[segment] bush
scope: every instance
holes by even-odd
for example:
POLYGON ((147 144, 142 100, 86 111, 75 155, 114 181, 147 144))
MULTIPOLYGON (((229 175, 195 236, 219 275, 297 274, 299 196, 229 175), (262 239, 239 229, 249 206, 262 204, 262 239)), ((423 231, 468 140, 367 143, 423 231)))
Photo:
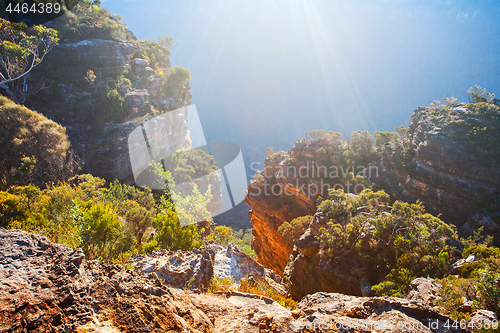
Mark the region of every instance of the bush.
POLYGON ((306 216, 298 217, 294 219, 290 222, 284 221, 278 229, 278 231, 282 236, 286 243, 292 246, 298 239, 302 236, 309 226, 313 218, 310 214, 306 216))
POLYGON ((70 149, 70 144, 65 128, 54 122, 37 112, 12 102, 6 97, 0 96, 0 143, 2 147, 2 153, 0 159, 0 187, 5 189, 12 185, 24 185, 30 183, 40 186, 44 186, 48 182, 68 179, 75 174, 78 169, 78 163, 73 153, 70 149))
POLYGON ((474 88, 470 87, 467 91, 467 92, 469 96, 469 101, 470 103, 474 103, 485 102, 492 103, 495 95, 491 93, 488 93, 484 87, 484 89, 479 86, 480 85, 475 85, 474 88))
POLYGON ((382 191, 377 192, 367 189, 357 196, 347 195, 342 190, 331 190, 327 199, 320 203, 318 210, 331 219, 326 226, 321 229, 320 242, 322 251, 338 269, 351 270, 362 277, 368 278, 373 284, 382 283, 373 288, 380 294, 401 296, 408 290, 411 280, 419 276, 443 277, 446 272, 452 259, 449 254, 454 251, 445 241, 457 238, 455 229, 434 216, 424 213, 424 208, 420 203, 412 204, 396 201, 390 208, 388 195, 382 191))
POLYGON ((220 278, 216 276, 212 276, 208 289, 208 291, 213 293, 221 291, 226 292, 231 290, 235 290, 238 286, 235 284, 233 276, 225 277, 220 278))
POLYGON ((156 238, 159 247, 165 249, 173 251, 180 250, 190 250, 194 248, 202 247, 204 243, 201 239, 204 230, 201 231, 197 230, 197 225, 193 224, 183 227, 181 225, 172 204, 164 199, 164 203, 160 207, 157 215, 154 220, 154 224, 156 231, 156 238))
POLYGON ((262 295, 274 299, 278 303, 284 307, 292 309, 292 310, 296 308, 297 302, 281 294, 276 290, 271 287, 265 280, 256 280, 252 278, 244 277, 246 278, 241 279, 239 288, 237 289, 240 291, 257 295, 262 295))

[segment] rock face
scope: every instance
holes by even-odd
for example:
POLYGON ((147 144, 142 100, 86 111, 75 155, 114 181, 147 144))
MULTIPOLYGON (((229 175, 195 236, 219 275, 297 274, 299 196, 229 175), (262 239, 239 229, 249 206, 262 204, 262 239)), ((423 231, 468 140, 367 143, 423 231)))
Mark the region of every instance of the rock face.
MULTIPOLYGON (((31 87, 38 87, 42 81, 47 87, 26 100, 26 105, 66 127, 72 147, 83 162, 83 172, 104 178, 110 181, 116 179, 132 184, 134 181, 130 164, 127 142, 130 133, 139 126, 159 114, 177 109, 190 104, 189 83, 182 87, 169 88, 172 96, 166 94, 167 85, 173 84, 156 75, 146 59, 134 58, 141 51, 140 44, 125 41, 94 39, 89 39, 76 42, 63 41, 52 50, 41 65, 29 76, 28 81, 31 87), (116 94, 107 105, 97 105, 96 98, 102 102, 116 85, 116 94), (118 82, 112 82, 123 73, 131 79, 118 82), (125 106, 118 111, 109 111, 120 102, 125 106), (88 76, 91 69, 95 76, 93 80, 88 76)), ((165 64, 170 67, 168 59, 165 64)))
POLYGON ((391 297, 359 297, 320 292, 315 294, 306 296, 297 306, 298 315, 296 320, 292 321, 293 327, 305 329, 310 328, 315 329, 319 328, 325 331, 376 332, 468 332, 464 329, 449 327, 454 324, 452 319, 427 306, 406 299, 391 297))
POLYGON ((405 201, 422 201, 427 209, 434 214, 442 214, 443 221, 457 225, 462 236, 466 237, 482 225, 489 234, 498 236, 499 228, 498 205, 490 204, 496 196, 500 187, 500 174, 499 163, 495 155, 496 147, 492 142, 498 134, 495 114, 498 114, 498 107, 489 104, 490 111, 481 111, 481 105, 451 105, 447 110, 420 107, 413 112, 408 129, 409 148, 407 154, 412 157, 405 159, 398 150, 385 155, 378 164, 380 177, 371 179, 383 187, 393 198, 405 201), (473 131, 475 126, 484 130, 483 135, 473 131), (486 205, 491 212, 483 211, 486 205), (470 129, 463 124, 472 124, 470 129))
POLYGON ((292 252, 289 258, 283 275, 290 282, 289 289, 291 296, 294 300, 299 300, 307 295, 322 291, 360 296, 365 295, 370 295, 371 286, 367 286, 360 271, 358 264, 354 258, 346 257, 345 262, 351 264, 341 265, 332 265, 331 260, 324 254, 320 250, 320 244, 317 236, 320 228, 325 226, 329 219, 316 212, 308 229, 295 244, 292 252), (365 292, 362 291, 368 288, 365 292))
POLYGON ((283 293, 285 292, 284 286, 279 283, 280 277, 270 270, 265 268, 250 257, 236 246, 232 244, 225 246, 213 244, 201 249, 195 249, 191 251, 178 251, 174 252, 162 250, 160 251, 155 251, 152 255, 136 257, 130 260, 131 264, 145 274, 154 273, 167 284, 172 287, 181 288, 187 287, 191 289, 207 290, 211 279, 214 275, 219 278, 229 277, 233 277, 235 282, 239 284, 241 279, 247 276, 251 276, 255 279, 263 279, 270 285, 277 290, 283 293))
MULTIPOLYGON (((304 332, 311 328, 318 332, 371 332, 375 331, 396 332, 467 332, 451 327, 446 331, 445 324, 452 325, 452 319, 439 313, 438 309, 414 300, 389 297, 357 297, 322 292, 307 296, 298 303, 296 310, 290 311, 272 300, 256 295, 242 293, 210 294, 166 287, 155 273, 137 273, 117 265, 106 265, 98 261, 87 261, 81 250, 73 250, 61 245, 50 243, 45 237, 20 231, 0 229, 0 325, 0 332, 235 332, 304 332)), ((494 320, 496 315, 487 311, 478 311, 471 318, 476 323, 494 320)), ((239 255, 233 250, 232 259, 239 255)), ((239 267, 247 267, 242 262, 239 267)))
POLYGON ((68 56, 81 64, 84 63, 91 65, 98 63, 102 65, 111 67, 115 66, 125 66, 130 60, 130 56, 139 51, 138 45, 133 43, 98 39, 88 39, 73 43, 62 43, 56 46, 68 56))
POLYGON ((297 217, 314 214, 316 197, 326 194, 321 178, 311 177, 310 168, 318 157, 318 143, 314 141, 309 143, 298 141, 287 153, 266 158, 263 171, 258 172, 261 181, 252 180, 249 185, 245 201, 253 209, 247 214, 251 219, 251 223, 253 227, 253 237, 252 248, 256 253, 258 262, 282 275, 289 256, 292 251, 292 247, 284 241, 282 237, 277 231, 283 222, 292 220, 297 217))
POLYGON ((153 274, 146 275, 137 274, 118 265, 106 265, 98 261, 86 261, 82 250, 73 250, 61 245, 50 243, 45 237, 16 230, 10 231, 0 228, 0 305, 0 332, 98 332, 215 332, 212 324, 208 317, 189 303, 175 298, 167 287, 153 274))

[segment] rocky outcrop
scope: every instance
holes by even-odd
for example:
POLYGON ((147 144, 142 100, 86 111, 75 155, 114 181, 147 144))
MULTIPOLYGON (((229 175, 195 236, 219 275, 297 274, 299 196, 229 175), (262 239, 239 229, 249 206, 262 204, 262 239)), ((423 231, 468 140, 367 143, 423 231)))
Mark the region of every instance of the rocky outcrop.
MULTIPOLYGON (((0 323, 0 332, 245 332, 336 332, 340 331, 359 332, 383 331, 388 332, 468 332, 453 325, 452 319, 440 313, 439 309, 415 300, 390 297, 360 297, 321 292, 307 296, 298 303, 296 309, 292 311, 265 297, 238 292, 221 294, 202 293, 184 289, 169 288, 155 273, 134 272, 119 265, 107 265, 97 261, 87 261, 81 250, 72 250, 62 245, 50 243, 45 237, 20 231, 0 229, 0 323)), ((482 325, 495 319, 497 315, 488 311, 478 311, 471 316, 471 321, 482 325)))
POLYGON ((281 154, 275 154, 266 158, 263 170, 257 173, 256 179, 250 182, 245 200, 246 204, 252 207, 248 214, 251 219, 251 223, 253 227, 253 235, 252 248, 256 253, 257 260, 266 267, 282 274, 293 247, 286 243, 277 231, 283 222, 292 220, 297 217, 315 214, 315 203, 318 196, 325 195, 327 186, 323 178, 317 176, 317 170, 314 166, 319 154, 318 150, 321 146, 315 141, 308 142, 299 139, 288 152, 281 154))
POLYGON ((320 213, 316 213, 308 229, 295 244, 292 252, 289 258, 283 275, 285 279, 289 281, 289 289, 291 297, 295 300, 299 300, 307 295, 322 291, 360 296, 365 295, 370 295, 371 286, 369 290, 364 292, 366 282, 359 268, 359 264, 354 257, 348 256, 340 263, 333 265, 331 259, 320 250, 320 244, 318 238, 320 228, 325 226, 328 221, 328 219, 320 213))
POLYGON ((462 236, 466 237, 483 225, 488 234, 499 236, 500 213, 498 205, 494 204, 500 185, 500 175, 499 162, 496 156, 496 146, 492 144, 498 134, 495 115, 498 111, 498 107, 491 105, 457 105, 445 107, 420 107, 413 112, 408 129, 408 150, 403 155, 401 151, 387 152, 378 163, 380 176, 371 180, 380 185, 395 199, 406 201, 422 201, 429 212, 440 215, 444 221, 457 225, 462 236), (488 208, 489 212, 484 211, 484 207, 488 208), (485 111, 488 107, 492 111, 485 111))
POLYGON ((130 56, 134 54, 140 50, 139 46, 134 43, 118 41, 98 39, 90 39, 86 40, 82 40, 74 43, 62 43, 57 46, 58 52, 62 52, 65 56, 70 58, 82 65, 93 66, 97 63, 104 67, 125 67, 130 61, 130 56))
POLYGON ((467 328, 461 330, 459 325, 451 326, 455 323, 450 317, 440 314, 437 310, 410 300, 392 297, 358 297, 332 293, 319 293, 306 296, 297 306, 297 319, 292 321, 292 325, 303 330, 310 329, 322 329, 326 331, 373 332, 393 332, 468 332, 467 328))
POLYGON ((203 290, 207 290, 209 286, 211 278, 215 276, 219 278, 232 277, 235 283, 239 284, 241 279, 247 276, 252 277, 256 280, 265 280, 271 287, 284 294, 285 290, 284 286, 279 283, 280 277, 272 271, 263 267, 235 245, 231 244, 225 246, 213 244, 206 247, 189 251, 178 251, 174 252, 164 250, 156 251, 151 255, 135 257, 129 261, 131 265, 140 271, 145 274, 154 273, 168 285, 177 288, 185 288, 203 290))
MULTIPOLYGON (((116 40, 86 39, 75 42, 63 40, 47 56, 43 63, 28 77, 29 87, 37 87, 44 83, 46 88, 27 99, 26 105, 66 127, 72 147, 83 161, 83 171, 110 180, 118 179, 130 184, 134 182, 129 159, 127 140, 131 132, 140 125, 158 115, 190 104, 189 84, 171 90, 175 97, 166 94, 166 87, 173 84, 155 74, 148 61, 137 57, 141 50, 139 43, 135 42, 116 40), (116 94, 106 105, 106 95, 116 87, 116 94), (129 79, 116 82, 123 75, 129 79)), ((165 66, 170 66, 168 59, 165 66)))
POLYGON ((0 305, 0 332, 146 332, 215 332, 212 323, 206 315, 188 302, 174 297, 169 288, 162 283, 155 274, 138 274, 119 265, 106 265, 98 261, 87 261, 82 251, 70 249, 62 245, 50 243, 45 237, 16 230, 8 231, 0 228, 0 305))

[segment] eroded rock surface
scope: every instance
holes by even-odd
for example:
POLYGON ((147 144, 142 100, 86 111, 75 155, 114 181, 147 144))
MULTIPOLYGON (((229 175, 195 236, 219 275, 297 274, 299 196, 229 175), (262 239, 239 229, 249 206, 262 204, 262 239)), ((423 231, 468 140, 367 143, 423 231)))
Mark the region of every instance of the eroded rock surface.
POLYGON ((229 277, 233 277, 235 283, 240 283, 240 280, 246 276, 251 276, 255 279, 263 279, 275 289, 283 293, 285 292, 284 286, 279 283, 280 277, 274 272, 265 268, 236 246, 232 244, 225 246, 213 244, 204 248, 187 251, 178 251, 174 252, 164 250, 156 251, 151 255, 143 256, 139 256, 130 260, 132 265, 145 274, 154 273, 171 287, 207 290, 211 279, 214 275, 219 278, 229 277))
POLYGON ((353 332, 429 332, 468 332, 460 328, 446 327, 454 324, 452 319, 420 303, 401 298, 389 297, 357 297, 340 294, 319 292, 305 297, 297 306, 296 320, 293 322, 295 327, 300 327, 304 329, 311 328, 315 329, 322 326, 329 329, 317 330, 315 332, 332 332, 336 331, 353 332))
MULTIPOLYGON (((382 157, 378 163, 379 177, 373 177, 373 181, 381 185, 393 198, 405 201, 422 201, 428 211, 436 215, 442 214, 441 218, 446 222, 457 225, 462 236, 468 237, 481 226, 491 235, 499 237, 499 205, 492 204, 500 186, 500 172, 498 160, 493 152, 496 148, 487 136, 474 136, 470 133, 464 133, 464 123, 474 124, 484 130, 494 131, 496 125, 495 110, 496 106, 490 105, 491 112, 473 110, 464 105, 450 107, 450 112, 438 111, 423 107, 417 108, 411 118, 408 130, 409 148, 406 160, 398 150, 382 157), (483 210, 486 205, 490 211, 483 210)), ((498 131, 490 135, 498 136, 498 131)))
MULTIPOLYGON (((467 332, 459 329, 445 329, 445 323, 453 323, 450 318, 439 313, 437 308, 433 308, 418 301, 391 297, 356 297, 322 292, 307 296, 298 303, 297 309, 292 311, 265 297, 237 292, 211 294, 167 287, 155 273, 145 274, 128 270, 118 265, 107 265, 97 261, 87 261, 81 251, 50 243, 45 237, 20 231, 0 229, 0 332, 208 332, 331 332, 374 332, 467 332), (373 328, 385 325, 386 329, 373 328)), ((479 312, 472 318, 478 322, 495 319, 495 314, 486 311, 479 312)))
POLYGON ((146 275, 137 274, 118 265, 106 265, 98 261, 86 261, 82 250, 72 250, 62 245, 50 243, 45 237, 16 230, 8 231, 0 228, 0 332, 76 332, 79 328, 83 331, 116 332, 215 332, 212 324, 208 317, 189 303, 175 298, 169 289, 153 274, 146 275))

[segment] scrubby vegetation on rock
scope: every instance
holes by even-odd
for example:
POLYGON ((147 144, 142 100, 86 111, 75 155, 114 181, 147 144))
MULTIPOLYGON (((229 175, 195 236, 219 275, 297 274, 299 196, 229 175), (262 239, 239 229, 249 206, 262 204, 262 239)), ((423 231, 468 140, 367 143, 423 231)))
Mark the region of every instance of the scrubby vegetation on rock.
POLYGON ((37 112, 15 103, 5 97, 0 96, 0 144, 2 148, 2 153, 0 159, 0 189, 5 189, 12 185, 20 185, 35 184, 42 187, 49 182, 68 179, 78 171, 78 162, 73 152, 70 148, 70 142, 66 133, 66 129, 37 112))

